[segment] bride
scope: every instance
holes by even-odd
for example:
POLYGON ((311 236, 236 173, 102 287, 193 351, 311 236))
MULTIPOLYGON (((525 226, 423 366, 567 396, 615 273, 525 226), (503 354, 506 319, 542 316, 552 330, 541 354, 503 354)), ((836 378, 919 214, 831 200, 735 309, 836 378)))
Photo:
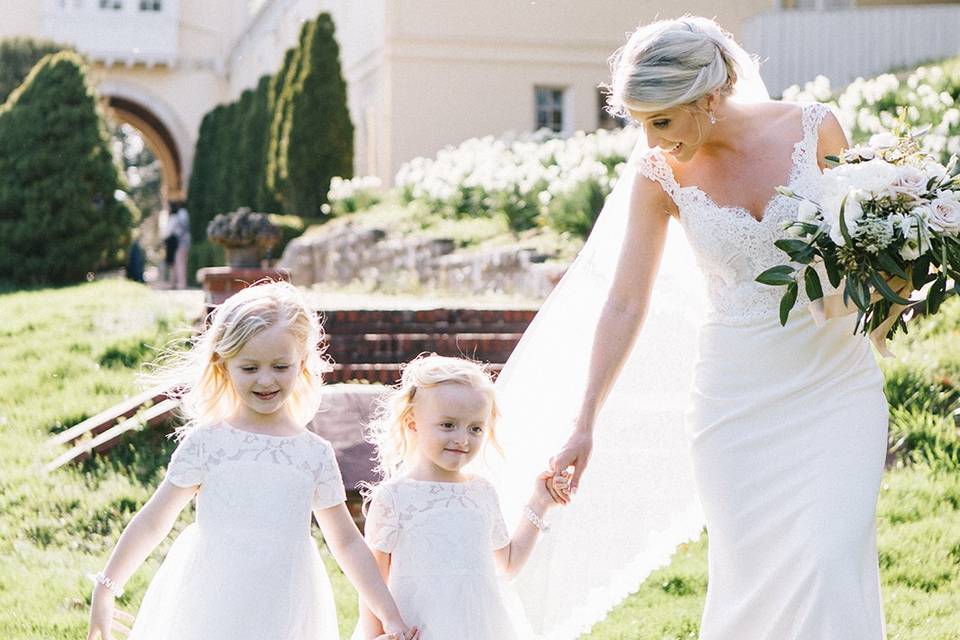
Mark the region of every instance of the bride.
MULTIPOLYGON (((540 313, 498 381, 506 423, 500 431, 524 446, 532 467, 550 455, 553 470, 574 469, 571 494, 555 493, 555 499, 572 503, 558 515, 555 532, 516 589, 540 637, 571 638, 588 629, 705 524, 709 537, 709 582, 700 631, 702 640, 879 640, 884 636, 876 549, 875 512, 886 450, 887 412, 882 376, 866 338, 854 334, 855 315, 818 323, 800 303, 782 328, 777 314, 781 290, 754 282, 756 275, 785 259, 773 242, 784 236, 783 223, 795 219, 797 202, 775 193, 780 184, 815 201, 824 155, 838 154, 848 143, 838 122, 824 105, 770 101, 753 60, 711 20, 689 17, 653 23, 638 30, 614 57, 611 106, 643 127, 641 142, 604 209, 584 250, 540 313), (683 229, 686 244, 667 231, 671 225, 683 229)), ((501 486, 511 487, 515 480, 504 471, 501 486)), ((508 494, 504 510, 516 508, 508 494)))

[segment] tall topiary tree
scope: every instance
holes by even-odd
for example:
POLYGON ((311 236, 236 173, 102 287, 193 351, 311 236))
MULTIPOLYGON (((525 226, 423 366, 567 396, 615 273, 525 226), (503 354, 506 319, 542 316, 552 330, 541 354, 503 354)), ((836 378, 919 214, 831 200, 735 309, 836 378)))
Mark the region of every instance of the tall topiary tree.
POLYGON ((299 45, 286 51, 281 68, 275 76, 271 85, 271 98, 272 112, 269 136, 266 183, 269 191, 284 211, 289 211, 285 202, 289 200, 288 187, 287 152, 289 137, 291 106, 296 82, 298 78, 303 46, 314 23, 308 21, 301 29, 299 45))
POLYGON ((316 20, 305 24, 301 34, 298 51, 289 67, 275 110, 274 126, 271 133, 271 186, 280 199, 285 212, 314 217, 321 215, 321 206, 325 203, 330 180, 334 176, 352 177, 353 151, 353 128, 347 106, 346 84, 340 71, 339 54, 333 22, 329 14, 323 13, 316 20))
POLYGON ((0 40, 0 105, 4 102, 9 96, 25 79, 33 67, 45 56, 68 48, 50 41, 36 40, 29 38, 18 37, 0 40))
POLYGON ((110 151, 109 138, 94 89, 87 82, 83 60, 74 53, 62 52, 44 57, 0 110, 0 273, 20 282, 63 283, 82 280, 85 274, 117 259, 118 254, 127 247, 137 214, 129 200, 117 195, 124 186, 122 175, 110 151))
POLYGON ((188 188, 188 200, 187 207, 190 213, 191 233, 194 242, 201 242, 205 237, 206 224, 215 216, 212 199, 213 174, 215 165, 215 148, 217 116, 218 111, 214 110, 207 113, 202 120, 195 149, 193 163, 188 188))

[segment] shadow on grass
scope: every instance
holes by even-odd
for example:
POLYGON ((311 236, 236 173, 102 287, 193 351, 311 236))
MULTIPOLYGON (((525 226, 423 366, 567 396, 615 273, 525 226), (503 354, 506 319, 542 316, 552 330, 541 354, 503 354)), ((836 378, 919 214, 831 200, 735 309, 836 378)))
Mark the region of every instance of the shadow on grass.
POLYGON ((112 473, 118 473, 134 479, 140 484, 158 484, 173 452, 177 445, 171 435, 176 424, 172 421, 168 421, 158 427, 130 433, 124 436, 118 445, 106 452, 92 456, 81 463, 81 469, 84 474, 101 476, 112 473))

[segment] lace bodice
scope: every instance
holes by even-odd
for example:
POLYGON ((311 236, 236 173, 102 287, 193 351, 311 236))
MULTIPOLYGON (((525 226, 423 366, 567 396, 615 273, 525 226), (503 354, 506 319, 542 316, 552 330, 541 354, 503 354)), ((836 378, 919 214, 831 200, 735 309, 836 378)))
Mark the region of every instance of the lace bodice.
POLYGON ((179 487, 199 486, 196 521, 198 526, 209 534, 234 536, 261 535, 304 538, 310 535, 311 510, 333 506, 345 500, 345 493, 334 451, 329 442, 309 431, 293 436, 273 436, 253 433, 222 423, 217 425, 196 427, 182 440, 173 455, 167 470, 167 479, 179 487))
MULTIPOLYGON (((770 267, 788 262, 786 254, 773 245, 776 240, 787 237, 783 227, 785 221, 796 219, 798 201, 773 192, 759 221, 742 207, 720 206, 696 185, 680 187, 660 149, 653 149, 637 163, 638 171, 644 176, 659 183, 675 202, 679 212, 679 219, 705 279, 709 304, 709 318, 728 324, 741 325, 778 316, 783 289, 755 282, 756 276, 770 267)), ((820 172, 816 158, 819 126, 828 109, 824 104, 810 103, 802 106, 802 138, 795 143, 787 186, 798 194, 817 200, 820 172)), ((822 264, 816 266, 825 294, 833 292, 822 264)), ((801 285, 798 306, 809 302, 801 285)))
POLYGON ((372 496, 367 516, 365 536, 371 546, 391 555, 391 577, 463 574, 494 574, 493 550, 501 548, 510 541, 493 485, 481 478, 475 477, 463 483, 431 482, 402 479, 387 481, 376 488, 372 496))

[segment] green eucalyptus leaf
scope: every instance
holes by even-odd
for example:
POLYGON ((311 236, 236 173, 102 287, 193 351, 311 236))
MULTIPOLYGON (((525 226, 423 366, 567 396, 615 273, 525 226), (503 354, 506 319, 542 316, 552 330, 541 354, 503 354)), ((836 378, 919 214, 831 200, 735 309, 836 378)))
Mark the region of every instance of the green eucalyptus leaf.
POLYGON ((945 279, 939 276, 930 288, 924 305, 926 314, 931 315, 937 313, 942 303, 945 296, 945 279))
POLYGON ((760 283, 775 286, 779 286, 788 285, 795 282, 794 277, 795 269, 787 265, 779 265, 766 270, 757 276, 755 280, 760 283))
POLYGON ((862 311, 866 311, 870 304, 869 289, 865 295, 862 281, 852 276, 847 277, 845 287, 845 292, 858 308, 862 311))
POLYGON ((892 275, 895 275, 905 280, 910 279, 906 272, 892 255, 887 251, 880 251, 877 256, 880 267, 886 272, 892 275))
POLYGON ((826 251, 823 255, 825 268, 826 268, 828 279, 832 287, 837 288, 839 287, 842 280, 842 276, 836 255, 832 252, 826 251))
POLYGON ((875 272, 870 275, 870 280, 876 290, 887 300, 894 303, 905 305, 910 304, 910 300, 904 298, 896 293, 879 274, 875 272))
POLYGON ((922 255, 913 262, 912 282, 913 288, 917 290, 921 289, 929 280, 928 275, 930 264, 930 257, 927 255, 922 255))
POLYGON ((850 194, 846 194, 841 202, 839 214, 839 224, 842 236, 847 244, 851 247, 853 243, 852 238, 846 225, 844 213, 847 199, 850 194))
POLYGON ((795 280, 788 285, 787 290, 781 300, 779 313, 781 326, 785 326, 790 312, 795 305, 798 294, 798 285, 795 280))
POLYGON ((823 291, 819 275, 813 267, 809 266, 804 270, 804 276, 805 290, 809 299, 812 301, 823 297, 823 291))
POLYGON ((775 246, 785 252, 791 255, 798 252, 804 251, 809 249, 809 244, 805 241, 797 239, 780 239, 774 242, 775 246))

